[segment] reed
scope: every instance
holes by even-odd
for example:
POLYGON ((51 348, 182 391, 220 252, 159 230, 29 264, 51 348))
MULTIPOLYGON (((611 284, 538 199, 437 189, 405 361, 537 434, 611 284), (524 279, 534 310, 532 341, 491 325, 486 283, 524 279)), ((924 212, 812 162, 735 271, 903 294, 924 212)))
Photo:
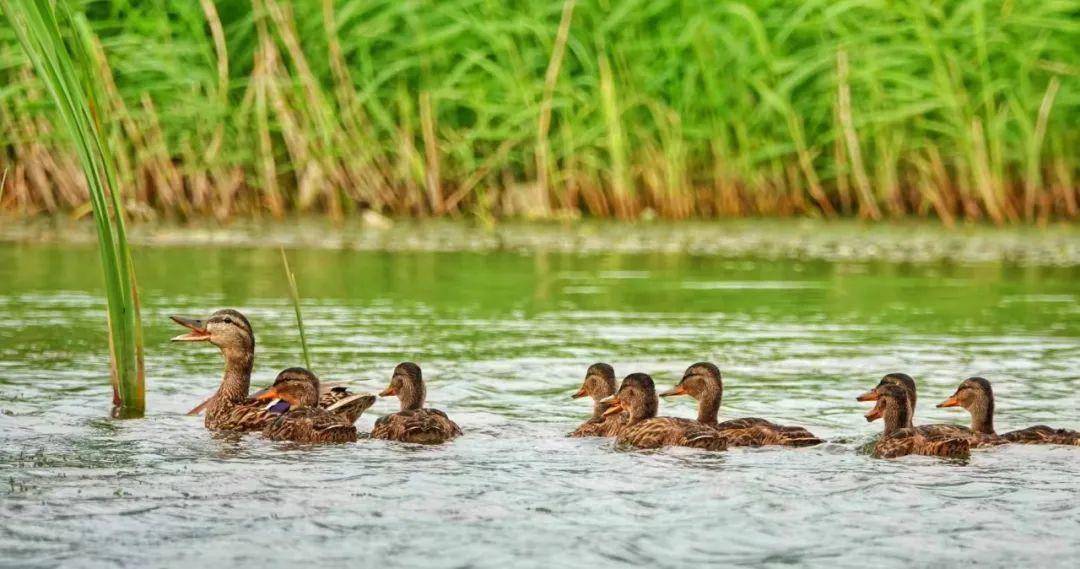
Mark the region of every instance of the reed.
POLYGON ((292 301, 297 322, 298 330, 305 364, 308 369, 312 369, 308 346, 306 341, 306 337, 300 302, 300 298, 294 274, 291 269, 283 245, 280 250, 283 266, 292 301))
MULTIPOLYGON (((126 173, 120 187, 136 219, 214 217, 319 212, 337 219, 368 208, 390 216, 593 217, 852 216, 872 220, 931 215, 947 223, 983 220, 1001 224, 1075 218, 1079 215, 1080 97, 1075 0, 909 0, 887 3, 760 0, 705 2, 662 0, 504 2, 500 0, 329 0, 291 4, 280 0, 153 2, 61 0, 85 9, 92 55, 102 78, 102 135, 126 173)), ((61 119, 41 102, 43 86, 16 45, 12 28, 0 28, 0 74, 8 87, 0 92, 0 151, 13 170, 0 208, 22 215, 80 212, 90 196, 72 169, 71 146, 53 135, 61 119)))
POLYGON ((124 214, 112 157, 99 123, 103 89, 91 66, 92 39, 84 18, 66 11, 61 4, 59 20, 50 0, 0 0, 0 4, 41 84, 50 95, 57 120, 66 130, 77 154, 84 174, 82 178, 91 206, 97 234, 106 292, 114 417, 142 417, 145 406, 143 343, 137 286, 125 229, 124 214), (70 33, 66 39, 61 33, 61 21, 70 33))

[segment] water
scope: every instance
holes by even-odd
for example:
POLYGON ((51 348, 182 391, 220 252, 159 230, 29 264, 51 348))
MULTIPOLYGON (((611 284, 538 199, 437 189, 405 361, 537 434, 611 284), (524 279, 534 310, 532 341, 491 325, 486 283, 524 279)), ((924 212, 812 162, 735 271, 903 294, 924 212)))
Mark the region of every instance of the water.
MULTIPOLYGON (((881 427, 864 421, 854 397, 888 371, 908 371, 920 381, 919 422, 966 421, 965 413, 934 408, 967 374, 983 374, 995 383, 999 430, 1039 423, 1080 428, 1080 268, 1045 268, 992 264, 911 264, 768 261, 678 255, 293 252, 316 370, 324 379, 355 381, 363 390, 381 389, 397 361, 416 360, 426 371, 430 405, 447 410, 467 434, 451 444, 429 449, 368 440, 351 445, 312 447, 212 435, 184 412, 218 385, 221 361, 212 346, 168 343, 179 331, 167 314, 203 315, 219 307, 238 307, 251 318, 259 341, 255 384, 268 383, 278 370, 302 361, 276 249, 143 248, 138 255, 146 325, 148 413, 144 420, 109 421, 102 293, 94 249, 68 246, 0 245, 0 526, 0 566, 183 566, 228 563, 274 567, 310 560, 384 567, 686 566, 695 563, 777 566, 947 565, 979 561, 989 566, 1072 566, 1080 552, 1080 447, 1012 447, 976 452, 966 464, 926 458, 877 460, 857 452, 881 427), (713 454, 685 449, 639 452, 616 451, 609 441, 564 438, 589 412, 588 403, 568 399, 593 361, 611 361, 619 374, 648 371, 661 387, 672 385, 689 362, 714 360, 726 373, 724 417, 759 416, 805 426, 831 442, 811 449, 739 449, 713 454)), ((664 401, 663 414, 693 417, 691 400, 664 401)), ((363 431, 396 403, 382 400, 358 423, 363 431)))

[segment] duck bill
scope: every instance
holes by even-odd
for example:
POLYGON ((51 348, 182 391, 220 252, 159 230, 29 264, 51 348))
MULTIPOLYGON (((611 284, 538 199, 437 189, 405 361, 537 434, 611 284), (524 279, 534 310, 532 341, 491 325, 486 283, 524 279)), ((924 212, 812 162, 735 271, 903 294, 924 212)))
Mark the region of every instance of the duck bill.
POLYGON ((257 392, 251 397, 258 400, 265 400, 282 399, 278 392, 275 388, 271 387, 271 388, 264 389, 257 392))
POLYGON ((944 401, 936 405, 937 408, 942 408, 955 407, 962 406, 955 394, 948 398, 944 401))
POLYGON ((588 393, 583 385, 577 392, 572 395, 571 396, 572 399, 577 399, 585 396, 589 394, 588 393))
POLYGON ((856 400, 861 402, 872 401, 878 401, 879 395, 876 390, 871 390, 857 396, 856 400))
POLYGON ((175 322, 191 330, 191 332, 174 337, 170 340, 176 342, 185 342, 210 341, 210 334, 207 330, 205 324, 200 320, 173 315, 169 317, 175 322))
POLYGON ((686 395, 687 392, 684 386, 680 384, 671 389, 664 391, 659 394, 660 397, 668 397, 673 396, 686 395))
POLYGON ((875 407, 865 414, 865 417, 868 422, 871 422, 881 418, 883 415, 884 405, 879 402, 875 407))
POLYGON ((617 398, 612 397, 601 400, 610 405, 605 411, 602 416, 606 416, 615 414, 623 411, 624 409, 620 401, 617 398))
POLYGON ((386 397, 393 396, 397 394, 395 389, 393 386, 389 386, 379 393, 379 397, 386 397))

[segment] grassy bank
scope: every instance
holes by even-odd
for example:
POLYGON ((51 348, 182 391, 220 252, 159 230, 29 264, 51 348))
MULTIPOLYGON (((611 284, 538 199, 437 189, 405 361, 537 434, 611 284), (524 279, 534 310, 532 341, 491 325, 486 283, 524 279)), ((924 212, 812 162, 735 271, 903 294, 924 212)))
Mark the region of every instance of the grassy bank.
MULTIPOLYGON (((281 0, 170 2, 116 1, 79 3, 94 33, 96 66, 109 117, 104 133, 119 163, 128 212, 139 217, 178 219, 315 212, 342 218, 365 208, 396 216, 568 217, 856 216, 869 219, 914 216, 1012 223, 1079 216, 1080 138, 1080 25, 1077 0, 837 2, 708 2, 659 0, 510 2, 495 0, 285 2, 281 0)), ((11 167, 0 208, 16 215, 86 211, 87 196, 74 154, 57 134, 58 122, 6 22, 0 25, 0 158, 11 167)))

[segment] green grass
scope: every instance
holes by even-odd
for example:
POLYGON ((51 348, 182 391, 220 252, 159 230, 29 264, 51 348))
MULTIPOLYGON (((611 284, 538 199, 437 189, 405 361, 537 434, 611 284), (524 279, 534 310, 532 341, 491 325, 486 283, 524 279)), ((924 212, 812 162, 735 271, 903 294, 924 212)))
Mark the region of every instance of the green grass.
MULTIPOLYGON (((91 51, 109 118, 102 133, 124 170, 120 184, 139 217, 187 218, 320 212, 339 218, 366 208, 398 216, 567 217, 855 216, 871 220, 915 216, 1007 223, 1077 218, 1080 165, 1080 6, 1076 0, 731 1, 623 0, 508 2, 504 0, 343 0, 297 3, 280 0, 171 2, 79 1, 94 34, 91 51)), ((16 167, 3 208, 24 214, 76 211, 87 197, 70 176, 66 142, 51 137, 59 118, 41 103, 41 84, 29 74, 11 29, 0 29, 0 148, 16 167)))
POLYGON ((56 120, 64 127, 75 149, 84 173, 96 229, 106 291, 109 341, 111 351, 114 417, 142 416, 145 406, 143 347, 139 303, 130 250, 127 243, 122 202, 109 148, 99 127, 99 118, 101 95, 96 77, 88 71, 88 29, 80 16, 73 16, 62 8, 59 22, 50 0, 0 0, 6 19, 18 33, 18 39, 38 78, 53 102, 56 120), (66 29, 76 31, 66 42, 60 31, 61 21, 66 29))
POLYGON ((302 352, 307 369, 312 370, 311 362, 301 310, 299 293, 294 274, 291 269, 283 245, 280 249, 281 258, 291 297, 296 317, 302 352))

